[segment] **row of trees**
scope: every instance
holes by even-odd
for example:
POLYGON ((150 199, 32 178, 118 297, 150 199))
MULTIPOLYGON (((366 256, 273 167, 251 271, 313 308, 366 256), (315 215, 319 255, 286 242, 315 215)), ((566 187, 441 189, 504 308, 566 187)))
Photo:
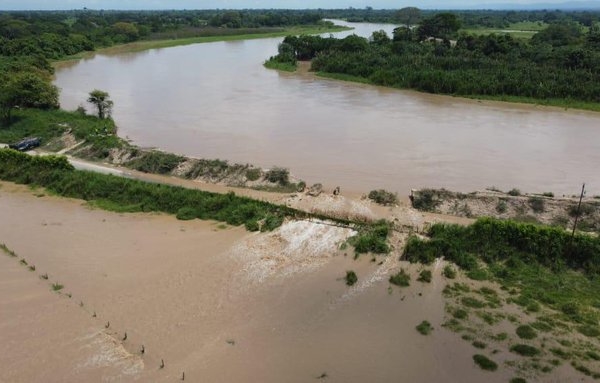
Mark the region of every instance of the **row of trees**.
POLYGON ((279 54, 274 60, 312 60, 312 70, 349 75, 362 78, 379 85, 415 89, 428 92, 462 95, 514 96, 542 99, 568 99, 600 103, 600 29, 595 26, 585 31, 581 26, 571 22, 553 24, 530 40, 516 39, 508 35, 479 35, 457 34, 459 23, 455 14, 441 13, 430 18, 422 20, 418 28, 397 27, 392 38, 382 31, 376 32, 368 40, 357 36, 350 36, 343 39, 325 38, 311 36, 287 37, 279 47, 279 54))
MULTIPOLYGON (((525 10, 521 11, 509 10, 475 10, 453 11, 465 27, 474 28, 478 27, 489 28, 505 28, 514 23, 527 22, 551 23, 558 22, 573 21, 589 27, 596 21, 600 20, 600 11, 585 10, 579 11, 565 11, 553 9, 551 10, 525 10)), ((421 19, 428 18, 445 11, 431 10, 423 10, 413 7, 407 7, 400 9, 374 9, 368 7, 364 8, 353 8, 329 10, 323 10, 323 17, 330 18, 345 19, 349 21, 362 22, 374 22, 403 24, 409 26, 419 24, 421 19)))
POLYGON ((323 18, 322 13, 316 10, 249 10, 237 11, 215 10, 192 11, 101 11, 83 10, 79 11, 27 12, 0 12, 0 55, 10 56, 17 55, 41 55, 47 58, 54 59, 99 47, 110 46, 114 44, 132 42, 136 40, 173 37, 172 33, 188 35, 192 33, 201 34, 204 29, 210 31, 216 28, 240 29, 283 27, 294 25, 309 25, 316 24, 323 18))

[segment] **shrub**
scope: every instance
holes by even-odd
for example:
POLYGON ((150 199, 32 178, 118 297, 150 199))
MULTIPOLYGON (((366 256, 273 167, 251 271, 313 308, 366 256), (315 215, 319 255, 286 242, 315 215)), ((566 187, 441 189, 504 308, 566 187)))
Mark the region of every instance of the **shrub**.
POLYGON ((545 208, 545 200, 539 197, 531 197, 528 199, 528 203, 532 210, 536 213, 540 213, 544 212, 545 208))
POLYGON ((410 275, 403 269, 401 269, 397 274, 390 276, 389 281, 391 283, 398 286, 405 287, 409 286, 410 284, 410 275))
POLYGON ((511 383, 527 383, 527 382, 524 378, 516 377, 514 378, 513 378, 508 382, 511 383))
POLYGON ((468 317, 468 313, 466 310, 462 309, 455 309, 452 313, 453 316, 458 319, 465 319, 468 317))
POLYGON ((383 254, 388 253, 390 249, 387 240, 391 228, 390 223, 384 220, 380 220, 369 226, 365 226, 360 229, 358 234, 349 239, 349 243, 354 247, 357 254, 367 253, 369 252, 379 254, 383 254))
POLYGON ((481 349, 485 349, 487 346, 487 344, 481 341, 477 340, 476 340, 472 342, 472 345, 476 348, 481 349))
POLYGON ((521 191, 519 189, 515 188, 514 188, 509 191, 506 193, 512 196, 519 196, 521 195, 521 191))
POLYGON ((353 271, 347 271, 345 277, 346 285, 351 286, 353 286, 358 280, 358 278, 355 272, 353 271))
POLYGON ((125 163, 125 166, 140 171, 148 173, 165 174, 171 173, 185 158, 171 153, 166 153, 158 151, 145 152, 141 157, 140 157, 125 163))
POLYGON ((522 339, 533 339, 537 337, 537 333, 536 332, 531 326, 527 325, 520 325, 522 326, 518 326, 516 330, 516 334, 522 339))
POLYGON ((508 208, 507 204, 505 201, 501 200, 499 200, 496 206, 496 211, 501 214, 506 212, 508 208))
POLYGON ((252 169, 248 169, 245 174, 246 178, 250 181, 255 181, 259 179, 261 175, 261 169, 255 168, 250 168, 252 169))
POLYGON ((57 283, 53 283, 52 286, 52 290, 54 291, 58 291, 64 288, 65 287, 61 284, 57 283))
POLYGON ((417 331, 421 334, 424 335, 429 335, 433 329, 433 328, 429 322, 425 320, 420 323, 420 324, 416 326, 417 331))
POLYGON ((542 352, 541 351, 535 347, 523 344, 517 344, 510 347, 510 351, 520 355, 530 357, 538 355, 542 352))
POLYGON ((431 189, 422 189, 413 195, 412 201, 412 205, 415 209, 427 211, 434 211, 437 206, 441 203, 438 194, 435 190, 431 189))
POLYGON ((483 302, 475 298, 471 297, 464 297, 460 300, 465 306, 473 308, 482 308, 486 306, 485 302, 483 302))
POLYGON ((474 363, 475 362, 481 369, 489 371, 496 371, 498 367, 497 363, 496 363, 485 356, 480 354, 477 354, 473 356, 474 363))
POLYGON ((368 198, 379 204, 386 205, 391 205, 397 203, 398 199, 397 194, 387 191, 383 189, 373 190, 368 194, 368 198))
POLYGON ((553 198, 554 197, 554 193, 552 192, 544 192, 543 191, 542 196, 553 198))
POLYGON ((430 283, 432 279, 432 272, 429 270, 422 270, 419 275, 418 279, 417 280, 424 283, 430 283))
POLYGON ((266 181, 273 183, 277 183, 283 186, 289 185, 289 170, 284 168, 274 167, 274 168, 266 172, 265 177, 266 181))
POLYGON ((443 270, 442 273, 443 276, 449 279, 455 279, 457 274, 456 270, 450 265, 446 265, 443 270))
MULTIPOLYGON (((580 216, 584 216, 593 214, 596 210, 596 206, 590 203, 582 203, 580 207, 579 208, 579 214, 580 216)), ((578 204, 574 204, 569 207, 568 212, 571 217, 576 217, 578 212, 578 204)))
POLYGON ((598 361, 600 361, 600 353, 599 355, 596 351, 590 350, 591 351, 586 351, 585 355, 589 358, 598 361))
POLYGON ((582 334, 588 337, 596 337, 600 336, 600 331, 597 326, 588 325, 585 325, 578 327, 578 331, 582 334))

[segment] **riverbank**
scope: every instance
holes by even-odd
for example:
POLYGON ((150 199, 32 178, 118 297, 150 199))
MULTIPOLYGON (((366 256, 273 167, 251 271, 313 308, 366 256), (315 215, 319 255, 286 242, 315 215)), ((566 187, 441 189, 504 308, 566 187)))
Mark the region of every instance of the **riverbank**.
POLYGON ((94 57, 96 54, 107 55, 113 55, 137 52, 153 49, 158 49, 195 44, 216 42, 223 41, 234 41, 281 37, 289 35, 312 34, 318 34, 350 30, 353 28, 335 25, 331 27, 325 26, 298 26, 272 32, 251 33, 241 34, 237 35, 233 34, 217 36, 207 36, 183 38, 178 38, 163 40, 151 40, 122 44, 69 56, 53 62, 53 66, 58 67, 69 61, 78 60, 94 57))
MULTIPOLYGON (((503 95, 494 96, 486 95, 458 95, 434 94, 440 96, 478 100, 492 101, 494 102, 548 107, 565 110, 569 109, 593 112, 600 112, 600 103, 594 103, 568 99, 559 99, 555 98, 547 99, 538 99, 526 97, 503 95)), ((365 84, 381 87, 382 85, 376 83, 367 78, 344 74, 323 72, 316 72, 315 75, 322 78, 365 84)), ((409 88, 395 87, 389 87, 395 89, 407 90, 427 94, 433 94, 435 93, 423 92, 409 88)), ((268 68, 270 66, 264 65, 268 68)))

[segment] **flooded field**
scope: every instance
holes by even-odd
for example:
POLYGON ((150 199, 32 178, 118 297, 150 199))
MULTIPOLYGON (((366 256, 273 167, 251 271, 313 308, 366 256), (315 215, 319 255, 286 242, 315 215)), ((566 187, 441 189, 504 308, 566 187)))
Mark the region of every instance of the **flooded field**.
POLYGON ((0 191, 0 215, 13 217, 9 225, 4 219, 0 225, 0 239, 20 257, 0 256, 0 310, 12 315, 0 317, 0 351, 6 367, 0 370, 1 382, 130 381, 164 382, 178 380, 184 372, 186 381, 221 382, 308 382, 325 373, 331 382, 398 381, 442 381, 453 382, 506 381, 507 371, 489 376, 472 364, 470 346, 440 326, 444 315, 443 281, 436 278, 433 284, 388 292, 387 274, 398 266, 395 257, 390 257, 380 266, 364 257, 356 262, 336 249, 351 232, 345 229, 305 222, 291 222, 272 234, 250 234, 241 229, 200 221, 183 222, 162 215, 134 214, 122 215, 89 209, 79 201, 34 196, 27 188, 2 184, 0 191), (436 336, 424 337, 415 331, 415 325, 427 318, 436 328, 436 336), (342 278, 348 268, 360 274, 359 283, 350 289, 342 278), (22 257, 36 269, 32 272, 18 262, 22 257), (64 285, 58 292, 52 291, 51 284, 64 285))

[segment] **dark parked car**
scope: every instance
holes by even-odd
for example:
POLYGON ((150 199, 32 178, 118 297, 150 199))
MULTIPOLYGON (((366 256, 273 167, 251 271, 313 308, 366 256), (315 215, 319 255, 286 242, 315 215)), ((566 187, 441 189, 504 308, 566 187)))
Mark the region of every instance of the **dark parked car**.
POLYGON ((40 146, 41 142, 40 138, 34 137, 29 137, 31 138, 26 138, 16 143, 11 144, 10 143, 9 148, 14 149, 20 151, 26 151, 40 146))

